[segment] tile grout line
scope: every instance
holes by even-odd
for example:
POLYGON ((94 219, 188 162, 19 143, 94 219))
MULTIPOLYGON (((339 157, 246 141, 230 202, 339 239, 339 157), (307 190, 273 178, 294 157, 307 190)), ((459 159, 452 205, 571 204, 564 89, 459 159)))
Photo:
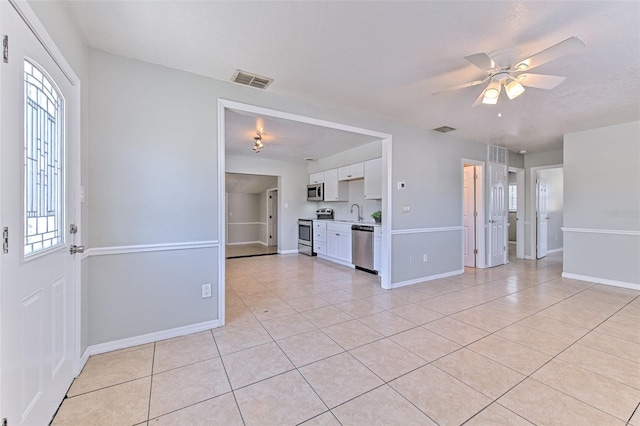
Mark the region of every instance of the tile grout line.
POLYGON ((148 425, 148 423, 150 419, 150 414, 152 397, 153 387, 154 366, 155 362, 156 344, 154 341, 153 350, 151 368, 150 382, 149 393, 149 400, 147 408, 147 416, 146 421, 148 425))
MULTIPOLYGON (((224 370, 227 381, 229 383, 230 393, 232 394, 242 421, 245 426, 247 421, 245 421, 236 396, 227 371, 225 363, 219 348, 212 329, 210 329, 211 335, 219 355, 220 360, 224 370)), ((222 395, 219 395, 212 398, 212 399, 217 397, 222 395)))

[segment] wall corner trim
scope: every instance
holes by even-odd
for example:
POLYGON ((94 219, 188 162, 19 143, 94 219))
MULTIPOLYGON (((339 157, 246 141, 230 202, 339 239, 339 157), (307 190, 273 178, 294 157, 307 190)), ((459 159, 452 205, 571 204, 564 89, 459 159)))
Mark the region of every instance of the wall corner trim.
MULTIPOLYGON (((89 346, 83 355, 83 359, 90 356, 149 343, 203 331, 223 326, 223 322, 219 320, 213 320, 160 331, 123 339, 89 346)), ((81 363, 82 367, 85 364, 81 363)))
POLYGON ((565 278, 578 280, 600 284, 613 286, 625 288, 635 290, 640 290, 640 284, 626 282, 596 277, 587 276, 565 272, 563 272, 561 277, 565 278))
POLYGON ((461 270, 456 270, 438 274, 427 276, 399 282, 390 284, 392 289, 400 288, 406 286, 420 283, 424 282, 457 275, 460 275, 464 273, 464 269, 459 269, 461 270))

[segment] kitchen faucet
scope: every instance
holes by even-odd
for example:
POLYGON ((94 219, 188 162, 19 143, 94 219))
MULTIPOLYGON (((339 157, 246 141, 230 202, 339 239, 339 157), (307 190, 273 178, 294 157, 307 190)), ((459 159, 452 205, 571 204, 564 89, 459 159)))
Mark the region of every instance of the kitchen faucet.
POLYGON ((354 204, 351 205, 351 208, 350 213, 353 213, 353 210, 354 206, 358 208, 357 217, 357 221, 362 221, 364 218, 360 215, 361 213, 361 209, 359 205, 354 203, 354 204))

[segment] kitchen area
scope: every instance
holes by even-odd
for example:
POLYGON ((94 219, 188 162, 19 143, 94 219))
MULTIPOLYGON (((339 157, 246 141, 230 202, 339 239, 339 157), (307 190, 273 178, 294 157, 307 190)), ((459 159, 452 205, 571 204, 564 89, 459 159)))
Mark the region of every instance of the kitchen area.
POLYGON ((382 161, 379 156, 333 168, 310 173, 307 188, 307 201, 318 205, 315 217, 298 219, 298 252, 312 256, 377 275, 382 272, 381 252, 382 240, 381 214, 382 202, 382 161))

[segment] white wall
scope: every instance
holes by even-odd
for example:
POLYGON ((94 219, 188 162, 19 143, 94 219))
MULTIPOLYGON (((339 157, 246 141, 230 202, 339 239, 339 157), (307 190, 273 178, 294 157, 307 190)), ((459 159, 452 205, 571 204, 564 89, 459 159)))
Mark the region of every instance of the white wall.
POLYGON ((640 121, 629 123, 565 135, 564 142, 564 183, 565 187, 564 212, 564 275, 596 281, 640 288, 640 121))

